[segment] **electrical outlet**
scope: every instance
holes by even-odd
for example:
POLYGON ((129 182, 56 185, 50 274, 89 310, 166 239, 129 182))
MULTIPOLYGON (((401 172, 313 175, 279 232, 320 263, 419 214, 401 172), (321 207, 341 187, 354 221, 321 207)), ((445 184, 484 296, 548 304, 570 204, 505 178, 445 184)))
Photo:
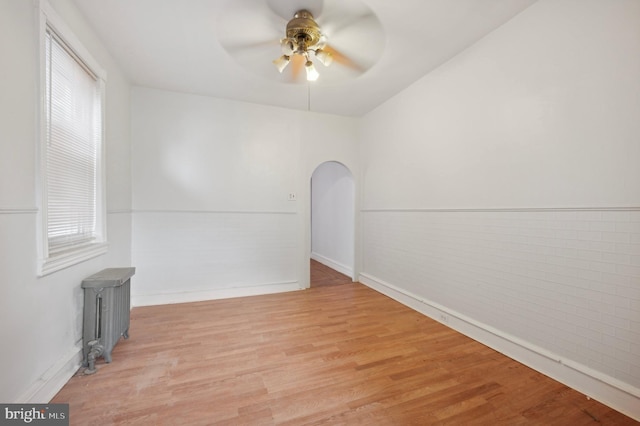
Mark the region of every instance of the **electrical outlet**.
POLYGON ((297 201, 297 197, 295 193, 289 193, 288 196, 288 201, 297 201))

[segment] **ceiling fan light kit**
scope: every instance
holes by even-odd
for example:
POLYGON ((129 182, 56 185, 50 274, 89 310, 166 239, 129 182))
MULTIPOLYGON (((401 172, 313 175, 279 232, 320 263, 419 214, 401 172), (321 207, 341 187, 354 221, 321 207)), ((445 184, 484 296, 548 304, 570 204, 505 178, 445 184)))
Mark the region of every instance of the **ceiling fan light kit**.
POLYGON ((281 48, 283 55, 273 62, 281 74, 290 61, 292 55, 299 55, 305 58, 305 66, 307 81, 314 81, 318 79, 319 75, 310 57, 309 52, 313 52, 316 58, 325 66, 329 66, 333 59, 331 53, 321 49, 326 46, 326 39, 319 26, 315 21, 312 14, 306 10, 300 10, 294 14, 294 17, 287 23, 286 30, 286 37, 280 41, 281 48))

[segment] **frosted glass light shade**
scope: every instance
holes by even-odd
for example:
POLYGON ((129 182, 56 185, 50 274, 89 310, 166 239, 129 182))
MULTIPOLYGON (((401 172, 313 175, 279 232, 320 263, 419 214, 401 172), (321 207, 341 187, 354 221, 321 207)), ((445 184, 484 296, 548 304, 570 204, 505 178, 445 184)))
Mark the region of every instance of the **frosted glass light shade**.
POLYGON ((333 62, 333 56, 331 53, 321 49, 317 49, 315 53, 316 58, 320 61, 323 65, 328 66, 333 62))
POLYGON ((287 56, 289 56, 293 55, 297 48, 297 44, 291 39, 286 38, 281 40, 281 49, 283 54, 287 56))
POLYGON ((314 65, 311 61, 307 61, 305 64, 306 73, 307 79, 307 81, 315 81, 318 79, 319 75, 314 65))
POLYGON ((276 66, 279 72, 282 73, 283 71, 289 63, 290 61, 290 56, 284 55, 282 55, 282 56, 272 62, 276 65, 276 66))

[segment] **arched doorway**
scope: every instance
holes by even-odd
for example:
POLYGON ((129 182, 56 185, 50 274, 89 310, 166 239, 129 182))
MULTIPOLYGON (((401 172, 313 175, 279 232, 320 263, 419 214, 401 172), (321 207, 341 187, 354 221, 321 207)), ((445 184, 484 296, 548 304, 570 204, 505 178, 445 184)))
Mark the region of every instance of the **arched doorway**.
POLYGON ((354 275, 355 253, 355 185, 354 178, 350 170, 340 162, 329 161, 319 165, 312 174, 311 181, 311 236, 311 259, 320 263, 348 277, 353 281, 354 275))

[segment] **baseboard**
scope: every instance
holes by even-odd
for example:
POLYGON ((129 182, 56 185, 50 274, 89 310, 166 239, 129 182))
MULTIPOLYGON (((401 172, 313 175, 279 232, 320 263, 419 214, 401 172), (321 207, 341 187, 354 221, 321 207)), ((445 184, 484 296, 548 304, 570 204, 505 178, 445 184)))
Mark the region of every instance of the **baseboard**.
POLYGON ((312 252, 310 258, 315 260, 322 264, 343 274, 349 276, 347 277, 353 278, 353 269, 345 265, 333 260, 326 257, 315 252, 312 252))
POLYGON ((201 301, 251 296, 277 293, 301 290, 300 284, 296 281, 291 282, 273 283, 264 285, 197 291, 167 293, 149 294, 131 294, 132 307, 195 302, 201 301))
POLYGON ((40 403, 45 404, 50 402, 51 400, 78 370, 81 365, 83 357, 82 351, 83 349, 81 343, 78 343, 64 356, 55 364, 51 367, 34 383, 30 387, 15 403, 40 403))
POLYGON ((569 359, 565 359, 556 354, 516 337, 503 332, 436 303, 427 300, 377 278, 366 274, 360 274, 359 281, 363 284, 485 345, 511 358, 612 408, 640 422, 640 389, 569 359))

